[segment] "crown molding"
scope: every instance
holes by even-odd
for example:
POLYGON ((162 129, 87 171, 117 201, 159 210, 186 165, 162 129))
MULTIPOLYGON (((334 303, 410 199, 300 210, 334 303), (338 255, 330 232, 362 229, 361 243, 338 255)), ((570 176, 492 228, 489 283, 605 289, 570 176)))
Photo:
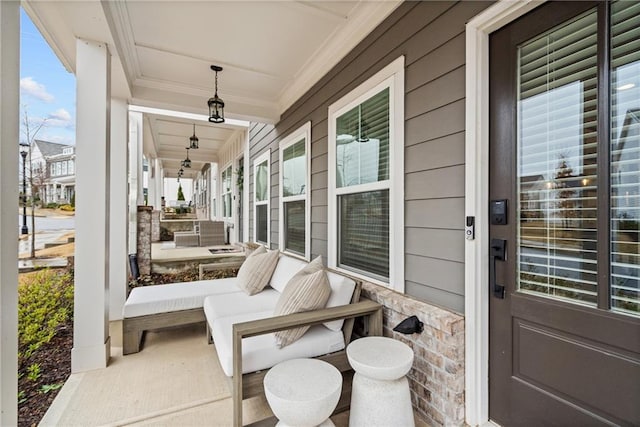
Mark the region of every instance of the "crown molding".
POLYGON ((294 77, 292 83, 280 94, 278 104, 278 113, 282 114, 309 90, 376 27, 394 10, 401 4, 403 0, 389 0, 391 1, 371 2, 361 1, 348 21, 348 24, 341 27, 330 36, 327 40, 302 67, 300 72, 294 77))

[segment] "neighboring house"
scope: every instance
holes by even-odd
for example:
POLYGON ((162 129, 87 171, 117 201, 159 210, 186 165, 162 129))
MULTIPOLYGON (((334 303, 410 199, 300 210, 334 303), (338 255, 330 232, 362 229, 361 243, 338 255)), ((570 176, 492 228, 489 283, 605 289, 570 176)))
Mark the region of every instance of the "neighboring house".
POLYGON ((75 190, 75 147, 71 145, 56 143, 40 140, 35 140, 32 149, 31 159, 33 178, 33 186, 43 204, 52 203, 66 204, 71 203, 75 190))

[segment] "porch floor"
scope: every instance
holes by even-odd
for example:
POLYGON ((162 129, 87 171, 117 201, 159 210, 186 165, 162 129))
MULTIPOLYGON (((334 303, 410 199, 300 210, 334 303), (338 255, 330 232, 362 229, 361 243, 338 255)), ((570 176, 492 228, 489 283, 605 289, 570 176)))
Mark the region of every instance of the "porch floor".
MULTIPOLYGON (((203 425, 228 426, 232 424, 232 407, 230 384, 218 362, 213 344, 208 346, 203 325, 197 325, 147 333, 142 352, 122 357, 120 322, 112 322, 112 335, 111 359, 108 368, 71 375, 39 424, 43 426, 74 425, 90 426, 107 425, 114 426, 133 425, 194 426, 203 425)), ((244 423, 250 423, 273 416, 265 399, 254 398, 244 402, 244 423)), ((332 418, 337 427, 348 426, 348 412, 332 418)))

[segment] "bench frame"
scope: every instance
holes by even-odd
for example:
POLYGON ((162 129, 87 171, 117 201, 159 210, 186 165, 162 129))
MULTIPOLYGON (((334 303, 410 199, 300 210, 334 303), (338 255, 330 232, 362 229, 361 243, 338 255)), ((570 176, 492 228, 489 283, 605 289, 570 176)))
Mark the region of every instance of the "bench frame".
MULTIPOLYGON (((333 365, 343 374, 351 372, 346 353, 346 348, 351 341, 355 317, 364 317, 364 330, 367 335, 381 336, 383 332, 383 305, 367 299, 360 301, 362 283, 356 279, 356 285, 350 304, 346 305, 300 313, 279 316, 234 324, 232 333, 233 367, 232 387, 233 409, 233 426, 238 427, 243 426, 243 415, 242 402, 246 398, 264 395, 263 379, 269 369, 256 372, 242 374, 242 339, 303 326, 310 326, 341 319, 345 320, 342 329, 345 342, 345 349, 327 355, 316 357, 333 365)), ((345 388, 335 412, 347 409, 350 401, 350 388, 345 388)))

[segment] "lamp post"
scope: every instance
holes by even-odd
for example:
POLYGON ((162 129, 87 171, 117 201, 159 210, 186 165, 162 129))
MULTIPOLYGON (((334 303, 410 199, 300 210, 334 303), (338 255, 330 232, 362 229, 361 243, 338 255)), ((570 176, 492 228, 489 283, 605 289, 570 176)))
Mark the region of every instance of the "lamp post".
POLYGON ((21 230, 21 235, 27 235, 28 233, 26 210, 27 195, 26 194, 26 158, 28 153, 26 144, 20 144, 21 148, 20 153, 22 157, 23 175, 23 224, 21 230))

